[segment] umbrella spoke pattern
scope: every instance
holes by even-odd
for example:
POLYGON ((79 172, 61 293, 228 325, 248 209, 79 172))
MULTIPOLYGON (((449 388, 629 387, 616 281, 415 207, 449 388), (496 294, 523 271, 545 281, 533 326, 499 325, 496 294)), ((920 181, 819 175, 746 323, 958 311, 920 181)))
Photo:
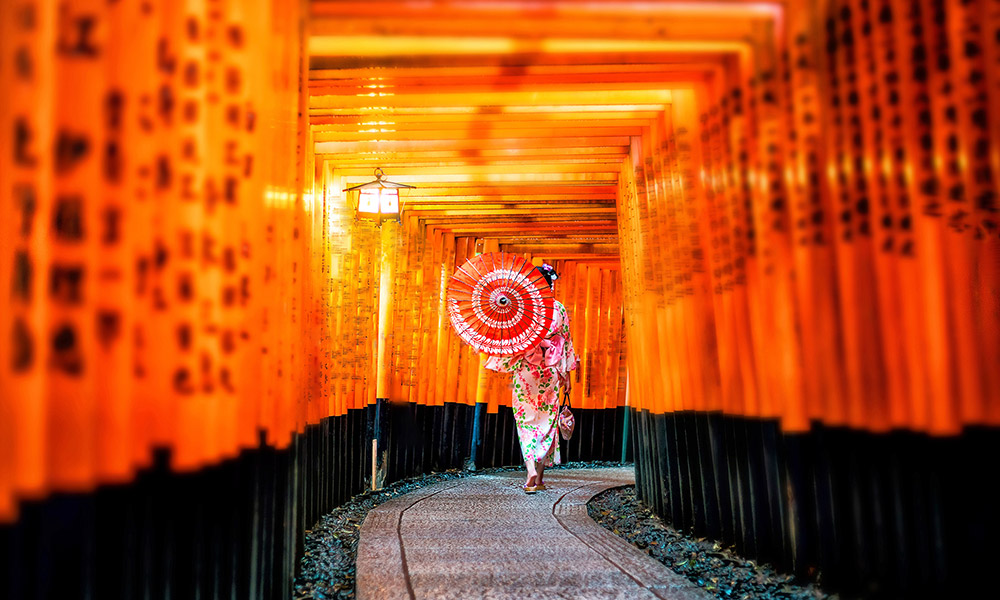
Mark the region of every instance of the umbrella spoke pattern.
POLYGON ((473 257, 457 269, 450 279, 447 291, 447 306, 450 320, 459 337, 478 351, 497 356, 517 354, 536 346, 549 330, 553 320, 554 300, 552 291, 545 280, 532 264, 516 254, 494 252, 473 257))

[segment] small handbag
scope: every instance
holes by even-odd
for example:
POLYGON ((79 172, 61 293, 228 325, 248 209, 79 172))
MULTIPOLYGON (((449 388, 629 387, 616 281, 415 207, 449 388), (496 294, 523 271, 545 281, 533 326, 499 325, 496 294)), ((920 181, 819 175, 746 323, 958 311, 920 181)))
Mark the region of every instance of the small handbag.
POLYGON ((560 434, 563 440, 569 441, 573 434, 575 426, 575 419, 570 409, 569 393, 564 388, 562 402, 560 406, 560 412, 557 418, 558 426, 560 434))

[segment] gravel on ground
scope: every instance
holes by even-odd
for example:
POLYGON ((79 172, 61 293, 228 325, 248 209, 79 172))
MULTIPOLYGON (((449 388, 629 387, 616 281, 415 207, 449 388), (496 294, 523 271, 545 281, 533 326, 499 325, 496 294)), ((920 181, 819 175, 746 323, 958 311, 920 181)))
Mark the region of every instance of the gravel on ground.
POLYGON ((827 594, 814 582, 801 580, 793 575, 779 573, 769 566, 741 557, 730 548, 725 548, 718 542, 686 535, 669 526, 637 498, 634 485, 607 490, 594 497, 588 504, 588 513, 598 523, 712 594, 723 600, 778 599, 800 600, 837 599, 837 595, 827 594))
MULTIPOLYGON (((671 528, 636 498, 634 485, 602 492, 588 503, 588 512, 598 523, 723 600, 752 599, 837 600, 838 596, 824 593, 814 582, 804 582, 791 575, 781 574, 770 567, 743 558, 716 542, 687 536, 671 528)), ((476 475, 523 470, 520 465, 480 470, 450 470, 402 480, 377 491, 368 491, 358 495, 321 518, 305 535, 303 554, 293 588, 293 599, 346 600, 355 598, 355 564, 360 528, 369 510, 388 500, 434 483, 476 475)), ((596 461, 567 463, 551 469, 632 466, 628 463, 596 461)))
MULTIPOLYGON (((345 600, 355 598, 355 565, 360 528, 369 510, 388 500, 431 484, 469 476, 523 470, 523 465, 475 470, 452 470, 419 476, 397 482, 377 491, 367 491, 358 495, 321 518, 306 534, 304 542, 304 551, 293 586, 293 597, 297 600, 315 599, 320 600, 345 600)), ((616 467, 631 466, 631 463, 595 461, 565 463, 548 469, 616 467)))

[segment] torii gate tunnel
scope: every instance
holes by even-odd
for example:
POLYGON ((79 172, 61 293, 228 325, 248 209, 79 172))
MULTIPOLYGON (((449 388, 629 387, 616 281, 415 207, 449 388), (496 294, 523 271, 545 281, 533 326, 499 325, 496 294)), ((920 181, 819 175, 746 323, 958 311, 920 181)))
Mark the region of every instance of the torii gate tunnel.
POLYGON ((980 572, 996 564, 1000 518, 985 482, 996 481, 1000 417, 1000 63, 1000 3, 995 0, 728 0, 572 1, 1 0, 0 39, 0 596, 7 598, 288 598, 304 533, 319 517, 362 491, 430 471, 520 464, 508 375, 491 373, 450 328, 443 296, 448 275, 469 256, 503 250, 556 268, 555 296, 567 307, 581 363, 571 387, 578 432, 563 448, 563 459, 634 462, 639 496, 676 527, 735 546, 743 555, 798 573, 820 572, 832 590, 910 597, 990 583, 980 572), (403 184, 400 215, 380 222, 360 217, 351 187, 370 180, 375 169, 403 184))

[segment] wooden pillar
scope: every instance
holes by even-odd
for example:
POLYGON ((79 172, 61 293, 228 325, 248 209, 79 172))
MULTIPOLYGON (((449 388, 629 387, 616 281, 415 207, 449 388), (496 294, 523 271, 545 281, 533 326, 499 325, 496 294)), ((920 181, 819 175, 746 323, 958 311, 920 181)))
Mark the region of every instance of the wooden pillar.
POLYGON ((35 4, 34 23, 12 20, 12 6, 5 6, 0 21, 0 55, 7 64, 15 64, 15 52, 34 65, 31 74, 10 69, 0 70, 0 82, 4 90, 4 101, 0 103, 0 122, 3 126, 0 145, 0 297, 0 419, 0 517, 0 522, 15 518, 15 495, 21 498, 38 497, 46 491, 46 425, 49 406, 46 371, 50 358, 50 345, 46 330, 49 308, 47 297, 48 268, 51 250, 47 225, 51 222, 54 128, 50 113, 55 84, 55 60, 51 51, 55 44, 55 7, 53 3, 42 2, 35 4), (20 131, 20 141, 14 139, 10 133, 20 131))
MULTIPOLYGON (((102 163, 98 153, 57 155, 54 172, 50 221, 54 226, 50 232, 51 255, 49 265, 38 265, 38 276, 49 280, 50 313, 44 341, 52 350, 45 374, 47 384, 46 469, 51 488, 62 491, 89 491, 95 483, 97 454, 96 360, 97 341, 95 284, 98 280, 99 224, 102 218, 100 207, 104 198, 102 163)), ((107 24, 104 3, 94 1, 67 4, 56 29, 55 92, 57 97, 73 97, 73 103, 60 102, 55 105, 53 122, 56 148, 74 147, 99 148, 104 146, 103 111, 104 56, 106 39, 102 37, 81 42, 89 48, 85 53, 66 49, 77 43, 75 24, 82 18, 92 19, 96 31, 102 31, 107 24)), ((38 153, 49 149, 39 145, 38 153)))
POLYGON ((381 489, 385 481, 390 431, 387 426, 388 422, 386 413, 391 383, 391 372, 388 353, 392 326, 393 277, 395 268, 396 248, 399 225, 394 221, 388 221, 382 224, 380 235, 380 252, 381 268, 379 282, 378 325, 376 361, 376 421, 373 448, 376 457, 373 465, 372 482, 372 489, 381 489))

